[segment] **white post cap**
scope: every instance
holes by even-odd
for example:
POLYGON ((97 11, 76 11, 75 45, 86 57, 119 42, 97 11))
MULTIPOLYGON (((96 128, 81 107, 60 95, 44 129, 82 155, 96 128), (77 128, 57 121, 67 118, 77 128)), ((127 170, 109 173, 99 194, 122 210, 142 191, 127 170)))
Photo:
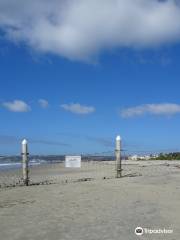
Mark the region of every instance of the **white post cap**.
POLYGON ((116 137, 116 141, 120 141, 121 139, 121 137, 119 135, 116 137))
POLYGON ((22 142, 23 145, 26 145, 28 143, 26 139, 25 138, 22 142))

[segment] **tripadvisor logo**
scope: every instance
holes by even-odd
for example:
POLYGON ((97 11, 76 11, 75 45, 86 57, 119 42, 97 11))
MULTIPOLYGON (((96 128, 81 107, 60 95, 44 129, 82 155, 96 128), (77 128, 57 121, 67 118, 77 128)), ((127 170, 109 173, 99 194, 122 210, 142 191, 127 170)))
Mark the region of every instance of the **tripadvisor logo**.
POLYGON ((143 228, 139 227, 138 226, 135 230, 135 234, 141 236, 139 235, 143 235, 143 228))
POLYGON ((139 236, 143 235, 144 234, 171 234, 173 233, 173 229, 164 229, 166 228, 162 229, 157 228, 159 229, 151 229, 147 228, 137 227, 135 230, 135 234, 139 236))

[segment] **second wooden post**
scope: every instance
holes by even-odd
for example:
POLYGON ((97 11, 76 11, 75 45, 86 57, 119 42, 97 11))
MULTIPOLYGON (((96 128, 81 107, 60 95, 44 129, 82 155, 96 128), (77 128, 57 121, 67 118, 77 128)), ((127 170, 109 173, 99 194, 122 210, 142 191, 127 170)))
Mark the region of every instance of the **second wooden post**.
POLYGON ((116 177, 118 178, 122 177, 122 173, 121 158, 121 138, 122 137, 118 136, 116 138, 116 146, 115 150, 116 160, 116 177))

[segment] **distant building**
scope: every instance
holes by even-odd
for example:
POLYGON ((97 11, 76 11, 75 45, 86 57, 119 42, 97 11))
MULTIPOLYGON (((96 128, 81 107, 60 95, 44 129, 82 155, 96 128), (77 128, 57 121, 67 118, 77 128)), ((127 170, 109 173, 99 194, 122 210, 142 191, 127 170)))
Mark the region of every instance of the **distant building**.
POLYGON ((137 160, 138 159, 138 155, 133 155, 129 157, 129 160, 137 160))
POLYGON ((148 160, 152 158, 155 158, 157 156, 143 155, 144 156, 138 155, 131 155, 131 157, 130 155, 128 159, 131 160, 148 160))

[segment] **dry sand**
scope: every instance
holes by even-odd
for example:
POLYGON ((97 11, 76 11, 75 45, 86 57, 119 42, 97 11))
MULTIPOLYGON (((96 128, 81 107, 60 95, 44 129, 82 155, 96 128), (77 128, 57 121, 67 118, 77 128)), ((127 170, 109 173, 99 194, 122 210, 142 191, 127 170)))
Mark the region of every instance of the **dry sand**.
MULTIPOLYGON (((24 187, 6 188, 0 189, 0 240, 106 240, 163 239, 180 240, 180 234, 180 167, 180 162, 148 161, 143 161, 137 162, 133 161, 124 166, 124 177, 120 179, 111 178, 103 180, 100 178, 108 173, 110 177, 113 173, 108 169, 105 174, 99 165, 94 169, 89 167, 83 171, 90 176, 94 176, 93 181, 79 182, 77 180, 83 177, 81 171, 65 172, 63 176, 70 179, 74 179, 75 181, 63 182, 61 178, 57 178, 57 173, 54 168, 48 178, 55 176, 54 184, 46 185, 24 187), (173 229, 173 234, 145 234, 142 236, 135 236, 134 229, 138 226, 153 229, 173 229), (101 176, 96 178, 95 176, 101 176)), ((47 175, 47 168, 34 169, 34 176, 47 175)))

